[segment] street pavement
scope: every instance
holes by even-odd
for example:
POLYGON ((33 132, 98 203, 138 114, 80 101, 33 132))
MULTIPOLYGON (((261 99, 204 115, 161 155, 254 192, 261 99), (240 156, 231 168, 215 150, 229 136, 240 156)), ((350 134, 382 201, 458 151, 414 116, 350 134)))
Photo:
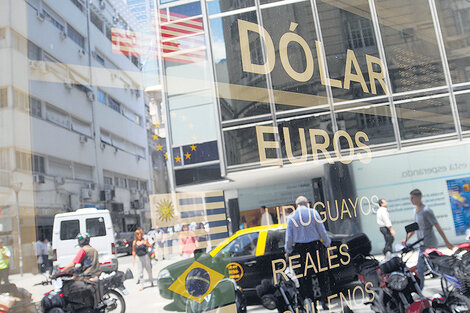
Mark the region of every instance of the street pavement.
MULTIPOLYGON (((171 301, 160 297, 157 287, 151 287, 149 281, 145 286, 144 290, 140 291, 137 284, 138 273, 137 264, 133 265, 132 260, 132 256, 119 256, 119 270, 126 271, 129 267, 134 275, 134 279, 125 281, 125 285, 130 294, 124 296, 126 303, 126 312, 132 313, 153 312, 177 312, 171 301)), ((51 289, 51 285, 41 286, 32 286, 46 279, 46 276, 39 274, 35 275, 31 274, 24 274, 22 278, 18 273, 17 275, 10 275, 10 281, 14 283, 19 287, 23 287, 33 294, 33 301, 40 301, 45 293, 51 289)), ((181 259, 177 256, 169 260, 152 261, 152 270, 155 281, 159 271, 165 267, 181 259)), ((425 295, 431 297, 440 291, 440 283, 438 279, 426 279, 426 285, 424 291, 425 295)), ((364 300, 360 299, 352 300, 351 310, 356 313, 371 312, 370 307, 363 304, 364 300)), ((278 311, 270 311, 261 306, 248 306, 248 313, 273 313, 278 311)), ((408 265, 416 265, 417 254, 415 253, 410 258, 408 265)), ((341 312, 341 307, 338 305, 331 308, 329 312, 341 312)), ((146 278, 148 273, 144 272, 144 278, 146 278)), ((326 312, 321 309, 320 312, 326 312)))

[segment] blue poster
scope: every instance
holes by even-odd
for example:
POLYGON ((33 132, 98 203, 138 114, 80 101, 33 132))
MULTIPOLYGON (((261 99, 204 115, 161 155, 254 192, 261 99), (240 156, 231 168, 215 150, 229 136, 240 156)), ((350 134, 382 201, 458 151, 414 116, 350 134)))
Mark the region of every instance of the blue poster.
POLYGON ((447 185, 450 201, 456 235, 463 235, 467 232, 465 231, 470 228, 470 177, 458 179, 447 180, 447 185))

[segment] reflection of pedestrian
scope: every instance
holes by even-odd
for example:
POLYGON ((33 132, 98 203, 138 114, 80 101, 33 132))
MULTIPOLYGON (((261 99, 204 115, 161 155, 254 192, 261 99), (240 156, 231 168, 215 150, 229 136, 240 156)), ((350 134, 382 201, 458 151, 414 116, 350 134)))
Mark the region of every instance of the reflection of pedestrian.
POLYGON ((186 258, 192 257, 195 250, 198 248, 199 244, 198 240, 193 231, 190 231, 188 225, 184 224, 182 230, 179 235, 180 255, 186 258))
POLYGON ((36 243, 36 253, 39 273, 44 273, 46 270, 46 266, 48 255, 47 248, 47 244, 42 240, 38 240, 36 243))
POLYGON ((265 207, 267 206, 261 206, 260 211, 261 217, 260 226, 272 225, 273 224, 273 220, 271 214, 270 216, 269 209, 265 207))
POLYGON ((139 290, 143 290, 143 273, 144 269, 146 270, 150 281, 153 287, 153 281, 152 268, 150 258, 148 252, 148 248, 152 247, 148 240, 144 239, 143 234, 143 229, 139 229, 135 231, 135 238, 133 242, 133 253, 132 251, 133 259, 133 264, 135 264, 135 259, 137 254, 138 259, 139 277, 138 281, 141 285, 139 290))
POLYGON ((247 217, 243 216, 241 218, 239 229, 242 230, 247 228, 247 225, 246 218, 247 217))
MULTIPOLYGON (((438 243, 433 229, 433 225, 436 228, 444 241, 448 249, 453 249, 453 244, 449 242, 446 236, 438 222, 432 210, 426 205, 422 204, 422 194, 419 189, 415 189, 410 192, 410 200, 412 204, 416 206, 414 220, 418 223, 419 227, 417 234, 418 239, 424 239, 420 246, 418 261, 418 266, 417 273, 421 281, 421 289, 424 285, 424 275, 426 268, 423 254, 426 249, 431 248, 436 248, 438 243)), ((401 242, 404 244, 415 233, 413 232, 407 234, 407 238, 401 242)))
POLYGON ((377 223, 380 227, 380 231, 383 235, 385 240, 385 245, 383 250, 383 254, 392 253, 392 245, 394 240, 395 232, 392 226, 389 214, 387 207, 387 201, 384 199, 380 199, 378 203, 379 203, 379 208, 377 211, 377 223))
POLYGON ((47 238, 43 240, 46 248, 47 254, 48 255, 42 257, 45 259, 45 270, 52 274, 52 264, 54 256, 53 255, 53 250, 51 244, 47 238))
POLYGON ((9 263, 11 255, 11 254, 8 248, 4 246, 4 242, 0 238, 0 283, 9 284, 9 277, 8 279, 9 273, 9 263))
MULTIPOLYGON (((327 264, 326 248, 330 246, 331 241, 328 236, 325 228, 317 211, 307 207, 308 203, 307 197, 299 196, 296 200, 297 209, 289 215, 287 224, 285 248, 286 256, 293 255, 300 255, 299 261, 301 266, 295 268, 296 274, 302 276, 298 279, 300 286, 300 291, 305 299, 315 300, 314 292, 312 282, 312 278, 315 273, 313 267, 307 268, 303 271, 304 265, 308 263, 308 256, 311 263, 313 259, 320 258, 316 261, 320 264, 327 264)), ((328 273, 324 271, 320 271, 317 275, 321 291, 321 298, 322 306, 325 310, 329 310, 326 303, 328 294, 328 273)))

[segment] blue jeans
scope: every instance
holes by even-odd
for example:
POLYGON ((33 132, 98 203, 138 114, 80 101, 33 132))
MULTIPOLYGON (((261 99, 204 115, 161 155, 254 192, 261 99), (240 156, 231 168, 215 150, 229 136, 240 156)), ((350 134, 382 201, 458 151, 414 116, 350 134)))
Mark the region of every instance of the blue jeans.
POLYGON ((420 279, 420 288, 423 289, 424 285, 424 274, 426 271, 427 270, 424 258, 424 250, 423 252, 420 248, 419 253, 417 267, 417 273, 420 279))

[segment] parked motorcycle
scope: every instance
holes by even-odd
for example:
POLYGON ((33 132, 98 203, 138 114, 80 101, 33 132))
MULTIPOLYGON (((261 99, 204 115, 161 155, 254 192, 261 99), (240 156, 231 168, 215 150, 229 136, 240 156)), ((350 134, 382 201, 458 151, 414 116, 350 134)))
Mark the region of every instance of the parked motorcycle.
MULTIPOLYGON (((415 250, 415 247, 424 239, 421 239, 411 244, 407 244, 401 251, 400 256, 395 256, 388 260, 380 264, 372 256, 358 256, 355 260, 355 264, 359 278, 363 284, 372 283, 372 289, 374 296, 369 302, 373 311, 383 313, 410 313, 435 312, 436 307, 440 311, 447 312, 447 299, 441 297, 440 300, 431 301, 423 295, 420 285, 420 279, 416 273, 415 269, 409 269, 404 258, 406 254, 415 250)), ((415 231, 420 228, 416 222, 405 227, 407 233, 415 231)))
POLYGON ((470 266, 465 258, 469 252, 465 250, 457 250, 453 255, 446 255, 436 249, 427 249, 424 253, 425 263, 430 273, 436 277, 440 277, 442 290, 444 296, 451 310, 450 312, 470 312, 470 266))
POLYGON ((133 278, 132 272, 128 269, 126 273, 119 271, 109 274, 95 282, 89 281, 82 281, 94 288, 86 288, 80 289, 73 288, 74 278, 75 274, 73 272, 69 273, 61 273, 54 275, 48 280, 41 282, 42 285, 51 284, 53 289, 45 294, 41 302, 42 310, 46 313, 100 313, 109 312, 124 313, 126 308, 125 300, 122 295, 128 293, 123 283, 125 280, 133 278), (98 295, 99 302, 95 305, 95 295, 98 295), (89 289, 95 289, 94 293, 89 289))
POLYGON ((23 288, 19 288, 14 284, 0 284, 0 313, 37 313, 38 309, 32 299, 31 294, 27 290, 23 288))

